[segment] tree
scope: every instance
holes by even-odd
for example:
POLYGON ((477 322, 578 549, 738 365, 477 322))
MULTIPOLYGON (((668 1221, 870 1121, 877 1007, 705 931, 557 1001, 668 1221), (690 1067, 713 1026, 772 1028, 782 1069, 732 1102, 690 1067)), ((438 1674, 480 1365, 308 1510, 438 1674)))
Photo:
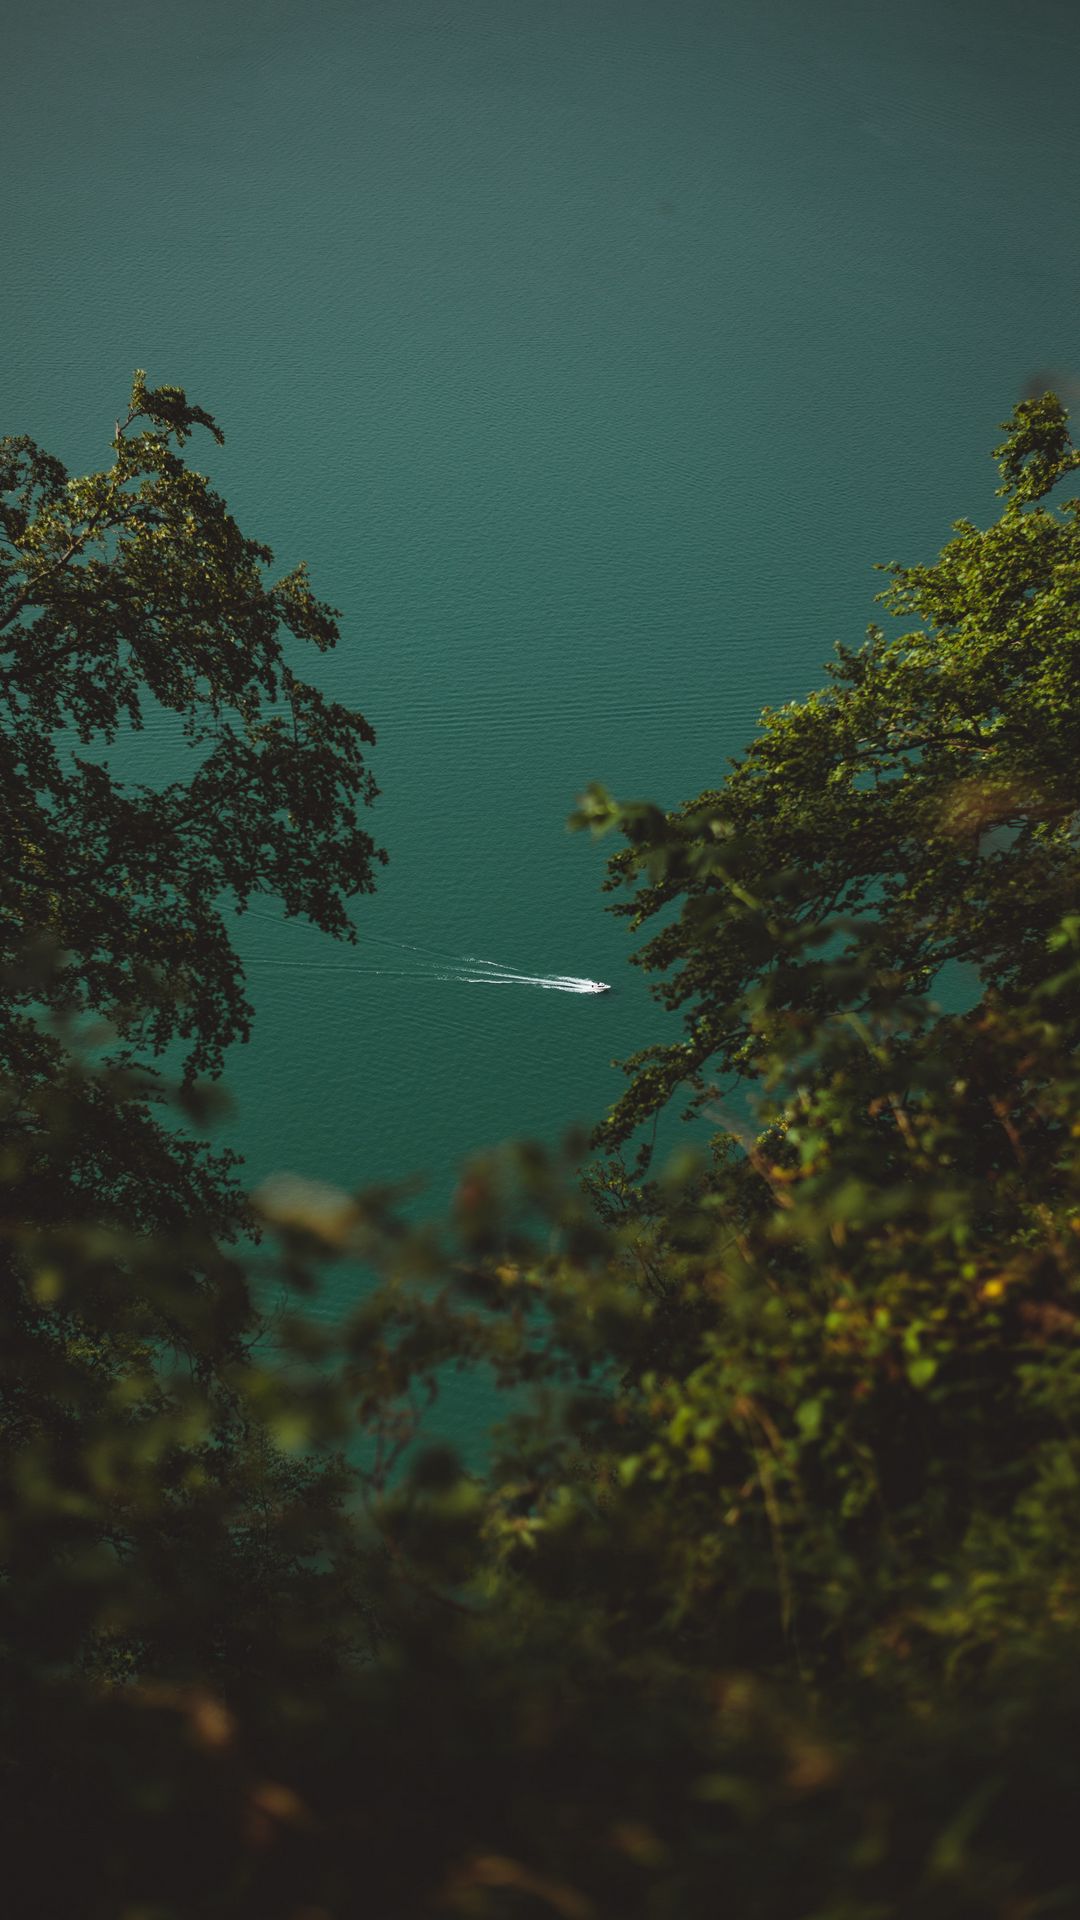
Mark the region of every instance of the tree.
POLYGON ((699 1113, 718 1095, 711 1074, 751 1093, 755 1125, 730 1120, 712 1159, 664 1191, 611 1172, 599 1184, 624 1196, 637 1271, 661 1276, 646 1339, 626 1346, 627 1423, 650 1439, 609 1454, 609 1471, 664 1484, 668 1549, 658 1553, 654 1604, 672 1600, 681 1631, 817 1685, 833 1667, 852 1699, 870 1673, 928 1697, 950 1671, 993 1661, 1051 1629, 1040 1595, 1054 1594, 1055 1631, 1080 1627, 1071 1597, 1080 1582, 1062 1491, 1080 1470, 1071 1437, 1077 1299, 1075 1102, 1080 980, 1077 968, 1080 501, 1053 512, 1038 503, 1078 465, 1055 396, 1018 406, 998 455, 1006 510, 986 533, 962 521, 934 567, 892 568, 891 608, 926 625, 890 643, 876 627, 858 654, 841 649, 829 690, 764 717, 764 732, 720 787, 671 814, 588 795, 577 824, 621 827, 629 846, 611 860, 609 887, 637 886, 632 923, 665 922, 636 958, 647 971, 672 971, 658 997, 684 1012, 686 1038, 634 1056, 629 1090, 598 1134, 617 1145, 681 1088, 699 1113), (931 990, 947 962, 966 962, 978 985, 967 1011, 945 1012, 931 990))
POLYGON ((933 566, 886 568, 892 583, 881 598, 894 616, 920 623, 892 640, 875 625, 858 651, 838 645, 829 688, 762 716, 762 731, 721 785, 668 814, 642 805, 617 806, 601 788, 590 789, 576 819, 599 833, 617 827, 629 843, 609 861, 608 891, 634 891, 612 908, 635 928, 660 925, 632 959, 647 972, 666 975, 655 990, 665 1008, 682 1010, 683 1038, 648 1047, 625 1064, 632 1083, 602 1128, 607 1144, 624 1142, 681 1090, 699 1112, 720 1084, 757 1080, 774 1026, 754 1027, 751 1011, 767 1002, 773 1023, 815 1022, 838 1007, 870 1006, 875 992, 924 994, 950 962, 972 968, 980 991, 1016 1005, 1044 970, 1047 936, 1079 902, 1075 831, 1080 732, 1076 693, 1080 669, 1080 500, 1042 505, 1054 486, 1080 466, 1056 395, 1019 403, 997 453, 1006 507, 985 532, 963 520, 933 566))
POLYGON ((267 585, 270 549, 243 536, 221 500, 180 454, 194 429, 220 430, 178 387, 148 388, 138 372, 108 470, 76 480, 25 436, 0 442, 0 767, 5 803, 0 912, 0 1156, 8 1199, 0 1239, 0 1423, 3 1501, 0 1655, 10 1709, 3 1751, 14 1805, 29 1726, 79 1697, 76 1680, 232 1678, 241 1690, 278 1661, 288 1681, 368 1638, 374 1624, 358 1583, 356 1539, 343 1523, 348 1476, 332 1451, 346 1432, 323 1385, 283 1380, 256 1355, 262 1326, 249 1275, 230 1245, 260 1236, 230 1153, 213 1153, 183 1125, 205 1126, 226 1046, 247 1035, 250 1013, 221 905, 267 892, 329 933, 354 939, 345 905, 372 888, 381 854, 356 817, 377 792, 364 760, 371 727, 309 686, 285 657, 287 640, 328 648, 339 638, 334 613, 313 596, 303 566, 267 585), (191 754, 190 773, 155 790, 116 778, 100 753, 153 709, 174 715, 191 754), (187 1047, 176 1099, 153 1063, 175 1041, 187 1047), (279 1444, 297 1429, 324 1440, 323 1458, 291 1459, 279 1444), (88 1041, 106 1056, 93 1068, 83 1058, 88 1041))
POLYGON ((271 894, 328 933, 355 940, 344 903, 371 890, 382 853, 357 821, 357 807, 377 794, 362 752, 375 738, 365 718, 320 695, 287 661, 283 635, 325 651, 339 639, 334 612, 313 595, 303 563, 270 585, 261 576, 273 557, 268 547, 243 536, 218 495, 178 452, 198 426, 223 439, 214 421, 175 387, 148 388, 138 372, 107 470, 76 480, 25 436, 0 442, 0 622, 4 667, 0 745, 9 837, 2 902, 8 942, 28 929, 49 929, 67 956, 49 984, 48 1005, 109 1013, 129 1047, 160 1052, 176 1034, 189 1042, 185 1076, 219 1071, 225 1047, 249 1031, 250 1012, 218 902, 228 892, 242 909, 253 894, 271 894), (121 726, 141 729, 148 703, 177 716, 194 761, 190 776, 155 790, 125 783, 66 744, 113 743, 121 726))
MULTIPOLYGON (((141 1065, 144 1101, 70 1117, 70 1157, 61 1188, 26 1188, 42 1220, 84 1215, 174 1235, 188 1217, 199 1217, 219 1243, 254 1225, 231 1174, 235 1155, 211 1155, 154 1122, 151 1061, 175 1040, 185 1041, 184 1086, 219 1072, 226 1046, 249 1033, 251 1011, 221 908, 228 894, 242 910, 252 895, 268 893, 334 936, 355 940, 345 903, 371 890, 382 855, 356 818, 377 793, 363 753, 374 737, 368 723, 307 685, 286 658, 285 638, 327 649, 339 638, 333 611, 313 595, 303 565, 268 585, 269 548, 245 537, 204 477, 187 466, 180 451, 197 427, 223 438, 212 418, 175 387, 148 388, 140 371, 106 471, 76 480, 25 436, 0 441, 0 754, 6 842, 0 893, 0 953, 9 970, 0 1021, 0 1063, 30 1112, 33 1096, 61 1072, 59 1048, 29 1016, 33 1006, 110 1022, 116 1066, 141 1065), (175 715, 191 753, 191 773, 156 789, 118 779, 99 755, 124 728, 141 729, 148 709, 175 715)), ((246 1322, 242 1288, 234 1285, 230 1309, 238 1333, 246 1322)))

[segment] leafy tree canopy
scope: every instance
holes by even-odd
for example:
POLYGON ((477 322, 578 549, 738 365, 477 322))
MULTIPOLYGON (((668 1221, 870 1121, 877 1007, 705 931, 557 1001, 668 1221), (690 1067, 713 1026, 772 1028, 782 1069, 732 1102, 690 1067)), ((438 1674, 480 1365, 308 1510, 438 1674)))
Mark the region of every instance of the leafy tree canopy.
POLYGON ((634 963, 661 976, 656 997, 682 1017, 683 1037, 648 1047, 625 1063, 631 1084, 601 1130, 609 1145, 624 1142, 675 1094, 688 1095, 691 1113, 706 1105, 716 1082, 760 1078, 778 1023, 813 1025, 839 1007, 871 1007, 875 994, 925 993, 949 961, 973 968, 980 990, 1016 1002, 1042 974, 1048 934, 1078 905, 1076 833, 1080 731, 1076 693, 1080 672, 1080 499, 1045 505, 1050 490, 1080 466, 1056 395, 1019 403, 997 454, 1006 508, 986 531, 964 520, 932 566, 887 566, 892 582, 881 598, 906 629, 893 639, 875 625, 858 651, 839 645, 827 689, 763 715, 763 731, 720 785, 667 814, 647 805, 617 805, 600 787, 589 790, 576 819, 599 833, 617 827, 629 843, 610 860, 607 889, 634 895, 612 907, 637 929, 657 923, 634 963))
POLYGON ((7 1196, 0 1233, 0 1560, 0 1665, 9 1706, 4 1765, 14 1766, 26 1725, 50 1720, 75 1675, 89 1682, 234 1674, 240 1688, 277 1662, 284 1686, 298 1685, 284 1644, 308 1667, 369 1639, 370 1616, 356 1582, 356 1540, 341 1533, 347 1475, 332 1451, 345 1430, 311 1383, 287 1387, 255 1354, 261 1326, 249 1273, 226 1247, 259 1226, 235 1177, 236 1154, 215 1152, 163 1113, 168 1091, 152 1061, 174 1041, 187 1043, 178 1117, 201 1128, 214 1110, 203 1074, 217 1074, 226 1044, 246 1035, 250 1014, 220 904, 268 891, 330 933, 349 935, 346 901, 371 889, 380 854, 356 817, 376 793, 365 759, 371 727, 309 686, 285 658, 287 641, 336 644, 335 614, 312 594, 303 567, 268 585, 269 549, 243 536, 221 500, 179 454, 195 429, 220 430, 179 388, 149 389, 138 373, 107 471, 76 480, 25 436, 0 442, 0 769, 6 806, 0 905, 0 1166, 7 1196), (173 714, 190 754, 186 776, 154 789, 117 778, 101 754, 127 729, 173 714), (283 1447, 309 1432, 324 1439, 323 1458, 291 1459, 283 1447), (94 1070, 81 1058, 88 1042, 107 1052, 94 1070), (311 1616, 297 1643, 288 1616, 311 1616))
MULTIPOLYGON (((0 441, 0 749, 9 841, 0 901, 7 956, 28 930, 49 930, 66 956, 48 984, 48 1005, 108 1014, 131 1049, 158 1053, 177 1035, 188 1043, 186 1074, 219 1071, 227 1044, 248 1034, 251 1010, 218 903, 230 893, 242 909, 253 894, 269 893, 325 931, 354 939, 344 904, 371 889, 382 855, 356 816, 377 792, 363 753, 375 737, 365 718, 321 696, 285 658, 287 637, 326 651, 339 639, 335 613, 312 593, 303 563, 270 584, 263 578, 273 553, 242 534, 220 497, 179 452, 197 427, 223 439, 214 419, 176 387, 149 388, 137 372, 126 418, 117 422, 109 468, 76 480, 25 436, 0 441), (192 752, 191 773, 158 789, 119 780, 99 758, 80 757, 70 743, 111 745, 123 727, 142 729, 149 711, 177 715, 192 752)), ((16 999, 8 1003, 6 1046, 13 1046, 16 999)))

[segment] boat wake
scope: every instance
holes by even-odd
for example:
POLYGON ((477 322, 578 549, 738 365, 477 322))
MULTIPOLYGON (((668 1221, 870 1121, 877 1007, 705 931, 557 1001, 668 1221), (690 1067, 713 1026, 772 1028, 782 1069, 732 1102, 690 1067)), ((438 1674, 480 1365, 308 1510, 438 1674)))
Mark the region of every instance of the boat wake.
MULTIPOLYGON (((279 971, 351 973, 358 976, 397 978, 475 986, 512 986, 583 995, 597 995, 611 992, 609 983, 585 977, 557 975, 535 975, 520 971, 497 961, 472 955, 450 956, 437 949, 366 933, 363 939, 413 956, 411 965, 381 966, 367 963, 254 960, 243 963, 248 967, 279 971)), ((294 924, 249 907, 251 915, 282 927, 294 924)), ((316 930, 298 923, 293 927, 296 932, 312 932, 316 930)))

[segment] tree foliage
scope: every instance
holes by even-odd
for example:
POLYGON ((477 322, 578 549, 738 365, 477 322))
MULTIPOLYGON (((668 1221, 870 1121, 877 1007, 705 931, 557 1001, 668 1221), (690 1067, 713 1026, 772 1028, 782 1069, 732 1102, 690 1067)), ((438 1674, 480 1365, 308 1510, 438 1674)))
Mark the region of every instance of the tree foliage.
MULTIPOLYGON (((331 933, 347 931, 346 900, 370 889, 381 856, 355 815, 376 793, 363 757, 372 729, 306 684, 285 657, 284 637, 326 649, 338 638, 333 612, 314 598, 302 568, 267 586, 268 548, 243 537, 220 499, 178 453, 197 426, 221 432, 178 388, 148 389, 138 373, 108 471, 76 480, 25 436, 0 442, 0 748, 5 806, 0 912, 0 1162, 8 1198, 0 1241, 3 1341, 0 1365, 3 1507, 0 1651, 8 1710, 4 1765, 18 1777, 27 1725, 49 1726, 77 1686, 236 1672, 250 1686, 275 1663, 291 1610, 311 1616, 298 1639, 309 1664, 366 1638, 370 1622, 362 1596, 336 1627, 325 1594, 355 1595, 356 1544, 341 1533, 346 1477, 335 1458, 291 1460, 280 1445, 322 1393, 284 1394, 255 1357, 261 1325, 249 1274, 229 1246, 259 1233, 229 1152, 211 1153, 198 1135, 215 1108, 204 1074, 219 1071, 225 1045, 248 1032, 249 1013, 221 902, 269 891, 331 933), (123 782, 102 755, 122 731, 172 717, 187 747, 185 776, 154 788, 123 782), (173 1096, 153 1063, 174 1041, 187 1046, 182 1085, 173 1096)), ((44 1847, 44 1809, 13 1789, 13 1803, 44 1847)))
POLYGON ((218 903, 228 893, 243 908, 252 894, 270 893, 329 933, 354 938, 344 902, 371 889, 381 854, 357 820, 357 802, 369 803, 377 792, 362 750, 375 739, 368 723, 306 684, 286 657, 285 636, 325 651, 339 638, 334 612, 314 596, 303 564, 269 585, 262 577, 273 553, 243 534, 205 478, 188 467, 179 450, 199 425, 222 439, 214 420, 175 387, 148 388, 138 373, 126 419, 117 422, 109 469, 76 480, 25 436, 0 441, 0 637, 3 665, 2 764, 9 852, 0 900, 8 941, 47 927, 67 957, 49 980, 48 1005, 108 1013, 132 1048, 160 1052, 175 1035, 188 1042, 187 1075, 219 1071, 225 1047, 249 1033, 250 1009, 218 903), (77 746, 113 745, 120 727, 141 730, 148 715, 174 715, 191 753, 186 776, 157 788, 121 781, 98 759, 80 757, 77 746))
POLYGON ((935 567, 892 570, 892 610, 919 628, 840 656, 827 691, 777 713, 719 788, 671 814, 587 795, 578 823, 623 831, 610 877, 635 925, 658 925, 639 957, 686 1031, 631 1061, 631 1087, 599 1135, 609 1158, 582 1169, 582 1144, 506 1147, 466 1167, 447 1220, 415 1222, 392 1192, 339 1193, 292 1176, 254 1194, 264 1272, 285 1290, 274 1357, 233 1336, 230 1304, 258 1278, 221 1250, 221 1224, 190 1160, 187 1219, 207 1244, 191 1254, 159 1194, 123 1224, 107 1201, 131 1143, 130 1194, 155 1193, 136 1064, 83 1065, 71 1035, 30 1021, 53 997, 45 960, 23 957, 12 991, 26 1029, 52 1049, 29 1088, 9 1082, 5 1286, 4 1763, 19 1866, 38 1866, 41 1913, 288 1920, 410 1915, 665 1920, 1028 1920, 1080 1910, 1076 1862, 1080 1489, 1080 856, 1076 844, 1076 502, 1052 511, 1046 493, 1077 464, 1056 399, 1020 405, 999 451, 1005 509, 986 533, 961 522, 935 567), (432 1410, 445 1367, 482 1364, 529 1396, 495 1431, 490 1473, 470 1476, 445 1445, 404 1454, 432 1410), (742 1104, 706 1147, 627 1169, 616 1150, 675 1093, 708 1113, 713 1077, 742 1104), (304 1302, 344 1257, 367 1265, 373 1288, 336 1330, 305 1317, 304 1302), (969 967, 971 1005, 948 1011, 934 985, 949 960, 969 967), (85 1204, 52 1221, 40 1196, 64 1192, 70 1164, 85 1166, 85 1204), (58 1805, 72 1845, 49 1853, 58 1805))
MULTIPOLYGON (((184 1086, 190 1119, 206 1107, 197 1076, 218 1073, 227 1044, 248 1035, 251 1011, 222 908, 266 892, 329 933, 355 939, 345 903, 371 889, 381 854, 356 815, 377 793, 364 754, 374 735, 364 718, 326 699, 289 664, 284 643, 337 644, 335 613, 313 595, 303 566, 267 585, 270 549, 244 536, 205 477, 188 467, 180 451, 198 427, 223 438, 213 418, 176 387, 149 388, 138 372, 107 470, 76 479, 25 436, 0 441, 0 767, 5 798, 0 957, 6 971, 0 1014, 0 1062, 11 1093, 6 1125, 23 1169, 22 1204, 40 1225, 85 1220, 167 1236, 193 1249, 186 1287, 214 1298, 215 1339, 252 1330, 251 1302, 238 1271, 222 1283, 220 1246, 255 1226, 234 1175, 235 1154, 213 1153, 158 1120, 153 1060, 174 1043, 184 1048, 184 1086), (69 1021, 105 1021, 112 1067, 138 1070, 142 1099, 111 1100, 106 1085, 68 1074, 62 1042, 35 1017, 45 1009, 69 1021), (104 755, 124 729, 139 731, 174 726, 186 748, 183 776, 152 786, 119 778, 104 755), (66 1155, 58 1166, 42 1116, 62 1093, 66 1155)), ((111 1301, 108 1314, 130 1318, 139 1336, 185 1342, 184 1315, 175 1301, 157 1321, 148 1303, 111 1301)))
POLYGON ((1018 405, 997 455, 1007 504, 998 522, 984 531, 963 520, 933 566, 887 567, 892 582, 881 598, 907 629, 895 638, 873 625, 859 650, 838 646, 827 689, 762 716, 762 731, 721 785, 666 816, 650 806, 618 806, 594 787, 577 817, 598 832, 617 826, 629 844, 610 860, 608 890, 634 892, 613 907, 635 928, 661 923, 633 959, 647 972, 662 974, 660 1001, 682 1014, 683 1038, 649 1047, 627 1063, 632 1084, 605 1124, 605 1139, 619 1144, 681 1089, 695 1112, 710 1100, 713 1078, 757 1080, 779 1027, 803 1023, 809 1034, 837 1006, 872 1006, 875 994, 926 993, 949 962, 973 969, 983 992, 1016 997, 1042 977, 1048 935, 1078 905, 1075 828, 1080 731, 1076 695, 1080 663, 1080 499, 1044 506, 1045 495, 1077 467, 1060 403, 1050 394, 1018 405))

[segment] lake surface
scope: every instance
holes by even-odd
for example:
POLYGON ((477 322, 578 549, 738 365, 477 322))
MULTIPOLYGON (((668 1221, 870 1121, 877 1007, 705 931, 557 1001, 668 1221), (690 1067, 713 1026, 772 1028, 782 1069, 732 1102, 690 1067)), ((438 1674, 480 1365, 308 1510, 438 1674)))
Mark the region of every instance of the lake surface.
MULTIPOLYGON (((342 610, 343 645, 307 675, 372 720, 381 798, 369 824, 392 858, 376 897, 356 909, 362 933, 493 958, 525 972, 601 977, 617 990, 599 997, 321 970, 351 957, 309 930, 250 921, 243 950, 262 961, 312 964, 252 969, 257 1033, 228 1069, 252 1185, 279 1167, 350 1185, 422 1171, 439 1208, 465 1153, 511 1135, 556 1140, 571 1121, 595 1121, 622 1085, 610 1062, 666 1031, 599 891, 604 852, 563 827, 586 781, 670 805, 719 780, 764 706, 807 693, 837 637, 856 642, 873 613, 874 561, 930 559, 958 516, 992 517, 996 427, 1035 376, 1075 398, 1080 368, 1077 88, 1080 12, 1070 0, 916 0, 902 8, 832 0, 318 0, 38 0, 6 20, 2 432, 28 432, 77 472, 102 465, 136 365, 215 412, 228 444, 190 443, 248 533, 273 545, 281 571, 306 557, 316 591, 342 610)), ((477 1461, 496 1398, 484 1380, 448 1386, 437 1425, 477 1461)), ((151 727, 124 751, 131 777, 154 779, 171 763, 169 729, 151 727)))

